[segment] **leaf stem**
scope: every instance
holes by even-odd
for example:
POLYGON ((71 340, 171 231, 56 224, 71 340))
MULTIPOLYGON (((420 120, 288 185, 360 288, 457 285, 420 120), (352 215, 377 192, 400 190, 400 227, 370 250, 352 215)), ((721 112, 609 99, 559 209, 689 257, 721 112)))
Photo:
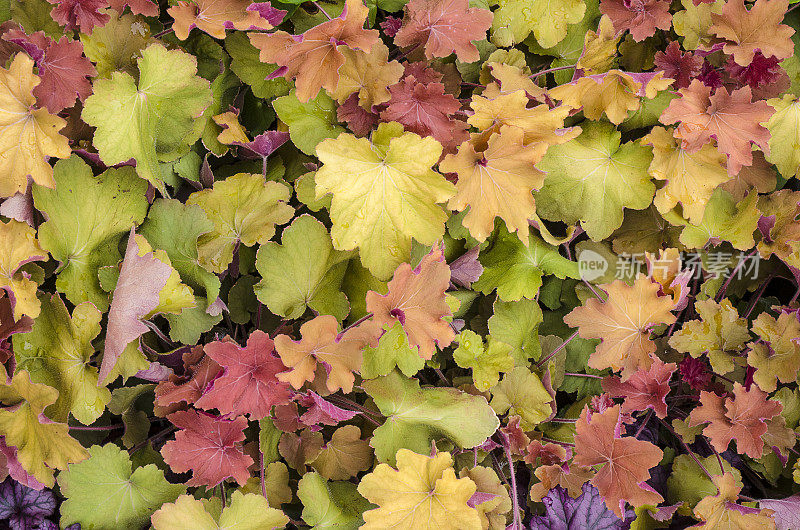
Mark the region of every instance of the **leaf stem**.
POLYGON ((326 16, 328 20, 332 20, 332 18, 322 7, 317 1, 312 1, 313 4, 326 16))
POLYGON ((724 296, 726 291, 733 279, 741 268, 742 268, 747 260, 744 258, 749 258, 757 253, 758 249, 754 249, 744 257, 740 257, 739 261, 732 271, 731 271, 722 287, 715 297, 716 302, 719 303, 724 296))
POLYGON ((762 284, 754 297, 743 318, 748 319, 750 315, 754 309, 757 303, 763 295, 766 288, 775 276, 773 271, 765 280, 762 284))
POLYGON ((170 26, 171 27, 167 28, 160 32, 152 36, 152 38, 157 39, 172 32, 174 27, 170 26))
POLYGON ((265 473, 264 456, 263 451, 259 450, 259 457, 260 477, 260 481, 261 491, 264 498, 268 500, 265 479, 265 473))
POLYGON ((602 378, 604 377, 590 374, 588 374, 566 372, 563 374, 566 376, 580 377, 587 378, 600 379, 604 379, 602 378))
POLYGON ((650 420, 653 414, 653 409, 649 409, 646 416, 645 417, 642 421, 642 423, 637 431, 633 437, 638 439, 638 437, 639 437, 650 420))
POLYGON ((499 432, 502 440, 502 444, 506 457, 508 463, 511 482, 513 510, 513 517, 512 530, 522 530, 522 522, 519 515, 519 504, 517 484, 512 457, 510 449, 510 443, 507 435, 501 429, 499 432))
POLYGON ((559 441, 551 438, 545 437, 541 437, 542 441, 544 441, 548 443, 553 443, 559 445, 570 447, 575 447, 574 443, 559 441))
POLYGON ((529 76, 530 78, 534 79, 542 75, 553 72, 569 69, 573 69, 577 67, 577 64, 573 65, 568 65, 556 67, 551 68, 540 71, 529 76))
POLYGON ((338 340, 348 331, 354 328, 367 320, 373 316, 373 312, 369 312, 351 324, 338 333, 336 340, 338 340))
POLYGON ((578 335, 579 331, 576 331, 565 340, 555 349, 543 359, 542 359, 536 363, 536 368, 541 368, 548 361, 560 351, 572 340, 578 335))
MULTIPOLYGON (((671 425, 662 419, 658 418, 658 420, 682 445, 689 455, 709 479, 713 481, 713 477, 706 468, 699 460, 695 454, 684 441, 681 436, 677 433, 671 425)), ((722 472, 724 472, 724 468, 721 468, 722 472)))
POLYGON ((550 418, 549 422, 558 423, 575 423, 577 422, 577 418, 559 418, 555 417, 551 419, 550 418))

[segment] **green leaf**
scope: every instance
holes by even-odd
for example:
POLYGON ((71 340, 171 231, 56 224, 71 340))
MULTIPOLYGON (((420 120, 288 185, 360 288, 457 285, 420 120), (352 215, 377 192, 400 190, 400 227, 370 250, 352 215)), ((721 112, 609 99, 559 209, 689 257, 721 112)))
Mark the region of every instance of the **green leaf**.
POLYGON ((548 393, 538 376, 527 368, 523 366, 518 366, 504 376, 503 380, 492 390, 492 396, 491 407, 499 414, 518 415, 521 419, 520 426, 525 430, 531 430, 551 415, 553 410, 550 404, 553 400, 552 396, 548 393))
POLYGON ((33 196, 35 207, 46 215, 48 220, 39 227, 39 240, 43 248, 62 264, 58 271, 56 287, 71 302, 76 305, 86 301, 93 303, 101 312, 109 309, 108 294, 101 288, 98 277, 98 268, 117 264, 121 258, 118 245, 121 238, 133 225, 141 223, 145 216, 148 204, 145 195, 147 184, 138 178, 132 168, 109 169, 96 178, 87 164, 76 155, 68 159, 58 161, 54 167, 55 189, 33 185, 33 196))
POLYGON ((178 314, 166 314, 164 315, 170 325, 170 330, 169 334, 171 339, 180 343, 189 345, 193 345, 199 343, 201 334, 208 331, 215 325, 221 321, 223 317, 221 312, 208 313, 209 309, 203 298, 195 297, 195 303, 194 307, 185 308, 178 314))
POLYGON ((206 294, 207 305, 213 303, 219 295, 220 281, 216 275, 203 268, 199 261, 198 248, 198 238, 212 231, 214 226, 201 207, 194 205, 185 205, 175 199, 156 199, 139 231, 154 248, 163 250, 167 253, 172 265, 179 273, 183 282, 195 289, 202 289, 206 294))
POLYGON ((326 93, 321 91, 315 98, 306 103, 301 102, 297 99, 294 88, 288 95, 277 98, 273 102, 273 107, 280 120, 288 126, 291 140, 297 148, 307 155, 315 155, 317 145, 323 140, 329 138, 336 138, 344 129, 337 124, 336 103, 326 93))
MULTIPOLYGON (((672 224, 687 224, 680 236, 680 242, 691 248, 702 248, 709 242, 715 245, 723 241, 729 241, 736 249, 743 250, 750 249, 754 244, 753 233, 756 231, 760 213, 756 206, 758 197, 757 192, 752 192, 741 201, 737 203, 731 194, 719 187, 713 193, 706 206, 702 220, 698 226, 679 221, 672 224)), ((673 223, 672 216, 667 219, 673 223)))
POLYGON ((248 34, 244 32, 232 32, 225 38, 225 48, 232 60, 231 69, 252 91, 257 98, 269 99, 287 94, 293 85, 283 77, 267 80, 266 78, 278 68, 279 66, 261 62, 259 58, 259 50, 250 44, 248 34))
POLYGON ((319 314, 330 314, 342 321, 350 311, 347 297, 341 291, 341 285, 351 253, 334 250, 327 230, 323 224, 308 214, 297 218, 283 232, 280 244, 270 241, 260 247, 257 254, 256 267, 262 279, 255 287, 255 292, 259 300, 267 306, 271 312, 289 319, 296 319, 302 316, 307 307, 319 314))
POLYGON ((196 75, 196 58, 179 50, 167 50, 162 44, 151 44, 142 53, 142 57, 138 60, 139 74, 138 84, 129 73, 114 72, 110 79, 98 79, 94 81, 93 94, 85 102, 82 119, 95 128, 93 143, 105 165, 114 165, 132 158, 137 161, 136 172, 165 194, 158 161, 168 162, 179 158, 200 135, 202 130, 197 128, 198 119, 213 100, 209 83, 196 75))
POLYGON ((58 476, 58 483, 66 499, 61 506, 61 526, 65 527, 78 522, 82 528, 89 530, 116 530, 124 528, 139 528, 149 521, 150 517, 162 504, 173 501, 185 491, 185 486, 167 483, 162 471, 152 464, 132 470, 132 463, 127 453, 111 443, 103 446, 93 446, 88 449, 90 457, 82 462, 72 465, 58 476))
POLYGON ((76 305, 71 316, 59 294, 41 297, 41 314, 35 319, 30 333, 13 335, 14 354, 17 362, 16 371, 27 370, 33 382, 45 384, 58 390, 58 400, 46 409, 47 416, 54 421, 66 422, 70 414, 85 425, 89 425, 102 415, 112 396, 107 388, 98 385, 98 369, 89 363, 96 351, 91 342, 101 331, 100 322, 102 314, 90 303, 86 302, 76 305))
POLYGON ((538 360, 541 352, 541 348, 538 339, 538 328, 544 317, 537 301, 524 299, 517 302, 504 302, 498 299, 493 304, 493 314, 488 321, 488 328, 491 336, 498 341, 508 344, 512 347, 511 354, 516 364, 527 366, 531 358, 538 360))
POLYGON ((483 396, 474 396, 453 388, 420 388, 419 381, 404 377, 396 370, 387 376, 363 382, 363 387, 372 398, 386 419, 383 425, 375 429, 370 444, 375 450, 379 460, 394 465, 397 450, 405 448, 420 454, 429 454, 432 440, 446 438, 462 448, 471 448, 481 444, 499 428, 499 420, 483 396))
MULTIPOLYGON (((690 506, 696 505, 703 497, 718 494, 717 488, 700 467, 693 460, 690 455, 684 454, 676 456, 672 465, 672 473, 667 480, 668 492, 668 499, 670 503, 684 502, 690 506)), ((702 465, 713 476, 722 474, 718 460, 713 454, 705 458, 699 458, 702 465)), ((730 465, 727 461, 723 460, 724 472, 733 474, 737 481, 741 481, 741 473, 730 465)))
POLYGON ((494 13, 494 18, 492 26, 492 42, 499 46, 506 47, 522 42, 532 31, 539 45, 545 48, 553 47, 566 37, 568 26, 579 22, 583 19, 586 8, 583 0, 562 0, 555 2, 548 0, 497 0, 498 9, 494 13))
POLYGON ((269 530, 284 527, 289 520, 282 512, 269 506, 267 500, 263 495, 251 493, 244 494, 239 491, 234 491, 231 497, 230 505, 221 509, 216 498, 212 501, 200 501, 189 495, 182 495, 173 503, 164 505, 152 516, 153 530, 182 530, 190 528, 194 530, 269 530))
POLYGON ((298 483, 298 489, 297 494, 303 505, 302 519, 314 529, 321 529, 334 528, 338 530, 355 530, 364 524, 361 514, 374 506, 359 494, 355 484, 342 481, 328 481, 315 472, 306 472, 298 483))
POLYGON ((233 260, 234 251, 239 243, 249 247, 269 241, 275 233, 275 225, 286 224, 292 217, 294 209, 286 203, 292 194, 290 188, 281 182, 265 181, 263 176, 259 174, 238 173, 222 181, 215 182, 213 188, 195 192, 187 199, 186 204, 200 206, 214 225, 211 231, 202 235, 199 241, 199 254, 200 264, 209 271, 220 273, 224 271, 233 260))
POLYGON ((485 269, 478 281, 473 284, 473 288, 489 295, 496 288, 498 297, 504 301, 517 301, 523 298, 534 299, 541 287, 543 274, 552 274, 562 279, 569 277, 579 279, 578 263, 561 256, 557 247, 549 245, 531 231, 528 238, 528 246, 524 245, 517 236, 504 230, 498 238, 494 246, 479 259, 485 269))
POLYGON ((603 122, 586 122, 581 135, 567 143, 551 146, 537 167, 547 173, 543 188, 535 194, 538 215, 546 219, 572 224, 579 222, 591 239, 597 241, 604 239, 622 225, 624 208, 639 210, 647 208, 651 203, 656 189, 647 171, 652 158, 651 150, 634 142, 620 143, 621 135, 612 124, 603 122))
MULTIPOLYGON (((133 75, 137 74, 136 61, 141 56, 141 52, 151 41, 149 27, 142 16, 135 16, 128 13, 120 16, 112 16, 107 24, 101 27, 94 27, 90 35, 80 34, 80 40, 83 45, 85 55, 94 63, 100 77, 109 78, 114 71, 121 71, 133 75)), ((26 0, 25 4, 30 3, 26 0)))
POLYGON ((125 448, 131 448, 146 439, 151 425, 147 413, 136 408, 136 402, 144 396, 150 396, 152 406, 152 392, 156 385, 150 384, 143 384, 130 387, 119 387, 114 390, 108 405, 109 412, 116 415, 120 415, 125 427, 125 433, 121 439, 125 448))
POLYGON ((374 348, 370 346, 364 347, 361 374, 363 378, 368 379, 388 375, 396 366, 406 377, 411 377, 425 366, 425 361, 419 354, 418 349, 412 349, 408 342, 408 337, 401 324, 397 322, 381 336, 378 346, 374 348))
POLYGON ((473 380, 477 389, 481 391, 485 391, 494 386, 499 382, 500 373, 504 373, 512 370, 514 366, 514 359, 510 354, 513 350, 512 346, 498 341, 490 337, 485 348, 481 336, 470 330, 464 330, 457 337, 458 346, 453 354, 455 362, 462 368, 471 368, 473 380))

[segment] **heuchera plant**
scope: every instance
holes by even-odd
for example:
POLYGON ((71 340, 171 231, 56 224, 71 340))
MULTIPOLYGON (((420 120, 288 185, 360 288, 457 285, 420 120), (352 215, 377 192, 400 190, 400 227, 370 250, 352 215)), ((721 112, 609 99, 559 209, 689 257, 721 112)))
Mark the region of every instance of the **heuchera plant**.
POLYGON ((0 6, 0 501, 0 523, 16 530, 189 530, 282 528, 512 530, 800 528, 800 183, 800 9, 786 0, 12 0, 0 6))

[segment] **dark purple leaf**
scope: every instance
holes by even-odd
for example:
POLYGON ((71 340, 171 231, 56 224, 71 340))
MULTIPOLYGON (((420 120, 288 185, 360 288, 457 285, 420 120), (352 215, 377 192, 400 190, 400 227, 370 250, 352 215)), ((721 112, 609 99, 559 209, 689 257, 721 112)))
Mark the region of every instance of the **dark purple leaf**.
POLYGON ((635 515, 633 511, 628 509, 625 523, 606 507, 604 500, 595 487, 587 483, 583 487, 583 493, 576 499, 571 498, 565 489, 559 486, 553 489, 542 500, 547 508, 544 516, 535 516, 531 522, 531 530, 620 530, 628 528, 635 515))
POLYGON ((0 519, 7 519, 12 530, 35 530, 45 517, 52 515, 56 506, 56 502, 52 492, 45 489, 39 491, 23 486, 9 477, 0 486, 0 519))

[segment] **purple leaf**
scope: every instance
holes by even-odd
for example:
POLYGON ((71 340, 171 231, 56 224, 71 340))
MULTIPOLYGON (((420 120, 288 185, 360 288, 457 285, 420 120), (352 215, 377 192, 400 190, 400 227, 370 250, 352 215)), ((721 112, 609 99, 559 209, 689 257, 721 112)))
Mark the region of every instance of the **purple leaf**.
POLYGON ((314 430, 318 430, 317 425, 336 425, 340 422, 349 420, 356 416, 358 412, 341 408, 329 402, 314 392, 309 390, 306 394, 297 394, 296 398, 303 407, 307 407, 309 409, 300 417, 300 421, 314 430))
POLYGON ((759 508, 771 509, 775 511, 774 518, 775 518, 776 530, 791 530, 800 528, 800 494, 796 494, 790 497, 782 499, 764 499, 759 501, 759 508))
POLYGON ((547 508, 544 516, 535 516, 531 522, 531 530, 619 530, 628 528, 635 515, 632 510, 628 510, 625 517, 628 522, 624 522, 608 509, 603 498, 595 487, 587 483, 583 487, 583 493, 576 499, 571 498, 565 489, 559 486, 553 489, 542 500, 547 508))
POLYGON ((280 131, 267 131, 255 137, 251 142, 234 142, 234 144, 243 147, 258 158, 266 158, 286 142, 289 138, 289 133, 280 131))
POLYGON ((462 287, 469 288, 471 283, 477 281, 483 272, 483 268, 481 264, 478 260, 478 255, 480 250, 479 246, 475 246, 464 254, 457 258, 450 264, 451 274, 451 281, 455 284, 462 287))
MULTIPOLYGON (((245 9, 248 11, 254 11, 258 12, 260 16, 268 21, 273 26, 277 26, 280 24, 287 13, 287 11, 281 10, 274 7, 268 2, 262 2, 258 3, 253 3, 245 9)), ((251 28, 255 30, 259 28, 251 28)))
POLYGON ((45 489, 38 491, 24 486, 8 477, 0 486, 0 519, 7 519, 12 530, 33 530, 41 523, 44 518, 53 514, 57 503, 52 492, 45 489))

